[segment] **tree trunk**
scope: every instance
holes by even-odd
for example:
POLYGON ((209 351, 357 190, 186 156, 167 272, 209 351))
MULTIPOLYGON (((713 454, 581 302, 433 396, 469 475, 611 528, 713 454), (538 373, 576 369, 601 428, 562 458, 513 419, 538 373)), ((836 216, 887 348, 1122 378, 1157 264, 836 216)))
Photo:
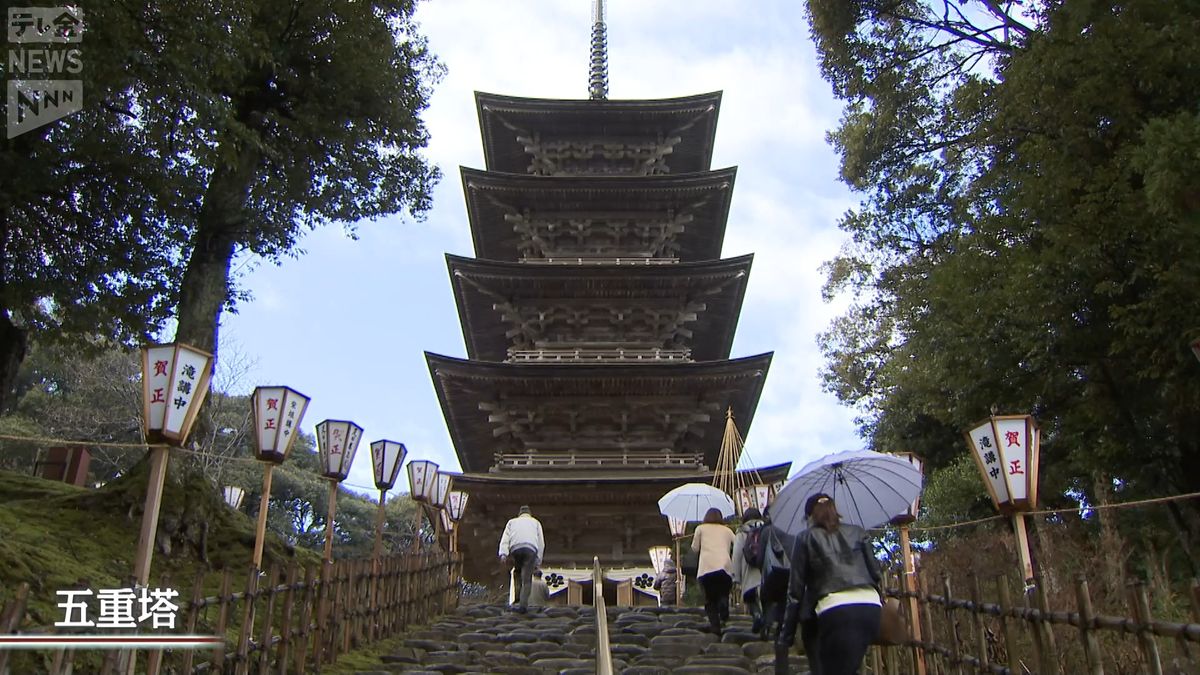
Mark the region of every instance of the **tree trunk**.
POLYGON ((28 343, 28 335, 27 330, 20 328, 12 323, 8 316, 6 311, 0 310, 0 412, 6 411, 14 389, 19 368, 27 353, 28 343))
POLYGON ((221 167, 215 171, 206 189, 192 248, 180 286, 176 340, 213 353, 215 366, 220 315, 230 295, 230 267, 244 224, 243 210, 253 182, 259 159, 258 151, 243 148, 235 165, 221 167))

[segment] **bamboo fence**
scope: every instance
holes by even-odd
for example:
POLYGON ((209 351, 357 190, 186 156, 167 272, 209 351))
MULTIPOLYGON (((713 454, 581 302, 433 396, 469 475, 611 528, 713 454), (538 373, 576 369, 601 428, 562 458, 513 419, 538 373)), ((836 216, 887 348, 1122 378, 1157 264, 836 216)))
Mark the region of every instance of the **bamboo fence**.
POLYGON ((1200 582, 1194 582, 1190 590, 1191 623, 1183 623, 1154 619, 1145 584, 1139 581, 1126 585, 1127 617, 1095 614, 1087 580, 1082 574, 1074 579, 1075 608, 1049 608, 1043 583, 1036 584, 1028 593, 1014 592, 1007 576, 997 576, 987 585, 974 575, 966 578, 967 594, 955 589, 955 580, 945 574, 935 588, 923 574, 918 574, 915 592, 907 592, 889 587, 886 594, 899 598, 916 598, 918 616, 912 617, 909 602, 900 602, 909 625, 920 622, 922 640, 899 646, 873 648, 867 659, 870 672, 877 674, 965 675, 971 673, 1054 675, 1136 673, 1158 675, 1177 673, 1200 673, 1200 582), (1116 656, 1122 649, 1136 652, 1136 665, 1116 656), (991 591, 992 602, 983 600, 985 591, 991 591), (924 659, 924 670, 918 668, 918 659, 924 659))
MULTIPOLYGON (((373 560, 342 560, 329 564, 272 566, 262 574, 248 573, 244 589, 234 591, 234 575, 228 568, 221 573, 219 591, 216 596, 204 596, 206 577, 196 577, 189 600, 179 604, 177 630, 180 634, 225 636, 225 645, 212 651, 185 650, 149 653, 145 660, 146 672, 207 673, 306 673, 335 662, 340 654, 398 634, 408 626, 424 624, 458 605, 462 563, 460 553, 437 552, 391 556, 373 560)), ((30 588, 24 583, 0 615, 0 634, 13 634, 21 624, 30 588)), ((57 650, 51 658, 50 674, 71 673, 75 650, 57 650)), ((123 671, 121 651, 106 652, 100 672, 105 675, 123 671)), ((0 650, 0 675, 10 675, 9 658, 13 652, 0 650)))

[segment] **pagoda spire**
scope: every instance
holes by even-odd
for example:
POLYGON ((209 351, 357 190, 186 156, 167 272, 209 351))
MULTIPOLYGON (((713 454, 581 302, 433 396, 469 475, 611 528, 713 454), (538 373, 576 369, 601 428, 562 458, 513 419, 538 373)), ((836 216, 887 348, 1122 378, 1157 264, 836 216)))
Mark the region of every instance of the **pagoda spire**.
POLYGON ((607 98, 608 88, 607 43, 605 17, 605 0, 593 0, 591 46, 589 76, 589 92, 591 100, 603 100, 607 98))

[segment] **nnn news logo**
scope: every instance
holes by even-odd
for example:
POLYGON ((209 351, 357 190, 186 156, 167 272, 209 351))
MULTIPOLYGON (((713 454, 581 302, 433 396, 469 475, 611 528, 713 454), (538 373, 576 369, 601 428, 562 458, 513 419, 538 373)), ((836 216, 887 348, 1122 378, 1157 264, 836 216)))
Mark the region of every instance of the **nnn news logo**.
POLYGON ((6 89, 7 137, 11 138, 79 111, 82 106, 82 80, 65 78, 82 72, 81 50, 74 46, 82 42, 84 29, 82 9, 75 6, 57 7, 9 7, 6 16, 7 41, 18 46, 9 48, 6 72, 9 78, 6 89))

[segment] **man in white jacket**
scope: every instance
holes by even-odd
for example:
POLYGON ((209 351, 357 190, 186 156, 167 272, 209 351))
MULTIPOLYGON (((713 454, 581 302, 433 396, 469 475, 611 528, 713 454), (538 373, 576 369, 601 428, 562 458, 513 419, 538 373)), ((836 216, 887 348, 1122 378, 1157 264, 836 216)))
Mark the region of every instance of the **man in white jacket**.
POLYGON ((527 609, 532 583, 533 570, 541 564, 544 548, 543 528, 540 522, 532 516, 529 506, 520 506, 518 517, 508 520, 499 544, 498 552, 502 565, 514 567, 516 588, 514 594, 518 612, 524 613, 527 609))

